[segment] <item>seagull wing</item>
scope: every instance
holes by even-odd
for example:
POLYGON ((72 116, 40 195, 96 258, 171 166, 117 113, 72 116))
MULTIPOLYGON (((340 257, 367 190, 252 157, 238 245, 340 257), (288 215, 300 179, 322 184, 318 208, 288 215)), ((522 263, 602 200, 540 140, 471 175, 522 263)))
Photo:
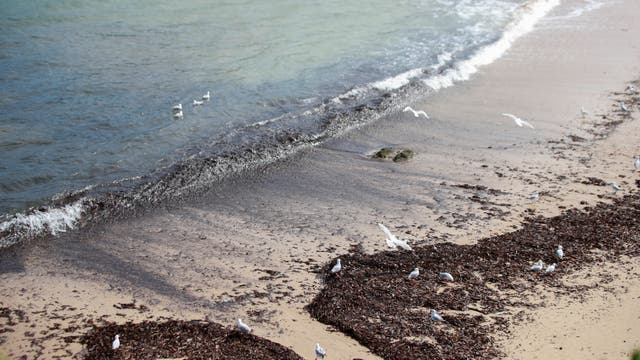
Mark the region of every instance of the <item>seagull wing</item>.
POLYGON ((408 106, 404 108, 403 112, 414 111, 411 107, 408 106))
POLYGON ((407 250, 412 251, 412 249, 408 244, 407 242, 396 238, 395 245, 405 250, 407 250))
POLYGON ((524 120, 520 119, 522 125, 519 126, 522 126, 523 125, 528 127, 532 129, 534 129, 534 127, 528 122, 524 120))
POLYGON ((419 115, 423 115, 426 117, 424 118, 430 119, 428 115, 425 111, 421 110, 415 113, 419 115))

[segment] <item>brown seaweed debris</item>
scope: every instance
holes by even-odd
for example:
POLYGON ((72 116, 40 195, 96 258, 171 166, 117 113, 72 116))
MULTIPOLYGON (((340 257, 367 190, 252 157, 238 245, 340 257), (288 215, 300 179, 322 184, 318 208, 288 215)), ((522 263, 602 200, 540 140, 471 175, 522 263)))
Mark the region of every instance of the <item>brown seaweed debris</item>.
POLYGON ((91 329, 80 341, 86 345, 87 354, 84 359, 151 359, 168 358, 211 359, 303 359, 293 351, 283 346, 254 335, 242 333, 236 330, 230 330, 216 323, 200 321, 188 321, 170 320, 165 322, 154 322, 130 323, 119 325, 112 323, 91 329), (121 347, 114 351, 110 347, 116 334, 120 335, 121 347))
MULTIPOLYGON (((480 240, 476 245, 458 245, 447 243, 414 247, 414 252, 383 252, 370 255, 359 253, 341 256, 343 267, 340 276, 327 275, 325 287, 307 308, 312 316, 354 338, 373 352, 386 359, 485 359, 498 357, 501 353, 494 345, 492 336, 496 331, 508 329, 507 319, 495 315, 510 306, 536 306, 516 295, 541 283, 548 291, 579 296, 578 286, 564 285, 555 276, 572 272, 590 263, 614 259, 621 255, 636 256, 640 255, 640 196, 628 195, 609 204, 602 204, 582 210, 570 210, 556 217, 546 218, 539 217, 527 219, 521 230, 480 240), (528 270, 538 258, 547 263, 559 262, 555 274, 548 276, 528 270), (437 309, 448 323, 433 323, 429 317, 429 309, 437 309), (437 273, 446 271, 453 275, 455 282, 450 284, 441 283, 437 273), (407 274, 417 265, 422 273, 414 282, 407 280, 407 274), (558 244, 564 245, 565 257, 560 261, 554 258, 554 252, 558 244)), ((328 274, 329 264, 324 267, 324 273, 328 274)))

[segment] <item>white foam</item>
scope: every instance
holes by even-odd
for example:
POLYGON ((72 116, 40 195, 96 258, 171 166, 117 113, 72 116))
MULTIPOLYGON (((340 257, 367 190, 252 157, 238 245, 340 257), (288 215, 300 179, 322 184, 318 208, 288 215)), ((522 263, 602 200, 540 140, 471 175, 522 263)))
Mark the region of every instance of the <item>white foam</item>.
POLYGON ((521 12, 517 15, 515 20, 510 23, 501 37, 495 42, 480 49, 467 60, 459 62, 452 68, 445 71, 441 74, 425 79, 424 83, 436 91, 451 86, 455 83, 461 81, 468 80, 470 76, 477 72, 479 67, 492 63, 503 55, 512 45, 516 40, 533 29, 534 25, 552 9, 560 3, 560 0, 539 0, 528 3, 521 8, 521 12))
POLYGON ((370 85, 375 89, 383 91, 389 91, 397 89, 408 84, 409 84, 410 80, 423 74, 423 68, 416 68, 418 69, 413 69, 392 77, 376 82, 375 82, 370 85))
POLYGON ((28 236, 40 235, 46 233, 54 235, 65 232, 70 229, 73 229, 85 210, 85 206, 82 199, 74 203, 58 208, 49 208, 44 211, 37 211, 31 214, 27 215, 20 213, 16 214, 10 219, 0 224, 0 231, 10 231, 13 233, 19 233, 28 236))

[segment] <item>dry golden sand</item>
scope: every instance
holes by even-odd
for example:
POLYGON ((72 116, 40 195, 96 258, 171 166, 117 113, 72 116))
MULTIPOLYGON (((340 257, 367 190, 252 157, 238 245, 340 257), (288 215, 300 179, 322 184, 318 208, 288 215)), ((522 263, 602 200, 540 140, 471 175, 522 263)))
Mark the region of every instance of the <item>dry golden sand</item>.
MULTIPOLYGON (((396 112, 389 119, 359 130, 268 171, 260 177, 244 184, 221 184, 203 203, 160 211, 152 215, 107 226, 87 237, 70 237, 47 244, 40 243, 20 252, 15 269, 0 275, 0 306, 23 310, 31 321, 13 326, 0 349, 11 358, 42 353, 45 359, 80 351, 80 347, 60 341, 67 326, 82 325, 84 320, 137 321, 164 316, 183 319, 210 319, 230 326, 240 316, 252 325, 257 334, 290 347, 306 358, 313 358, 314 342, 320 342, 333 359, 377 358, 353 340, 312 320, 303 308, 322 285, 313 270, 356 244, 370 252, 384 250, 384 240, 375 222, 383 222, 395 232, 403 231, 411 243, 447 240, 463 244, 517 227, 526 214, 556 215, 564 207, 579 207, 615 196, 610 188, 579 184, 588 176, 619 182, 626 193, 638 176, 631 173, 632 155, 639 154, 637 112, 604 139, 592 143, 589 130, 603 120, 595 114, 610 114, 627 82, 640 76, 639 1, 621 0, 575 18, 558 19, 585 1, 567 0, 514 45, 503 58, 484 68, 469 81, 443 91, 412 107, 427 110, 433 119, 426 123, 396 112), (400 165, 370 160, 367 154, 389 144, 416 150, 416 157, 400 165), (514 113, 534 123, 535 131, 517 127, 500 113, 514 113), (506 192, 498 195, 451 186, 457 184, 481 185, 506 192), (132 302, 149 307, 149 311, 115 309, 114 304, 132 302), (536 203, 529 200, 524 195, 538 190, 544 193, 536 203), (569 143, 568 134, 586 137, 587 142, 569 143), (474 194, 480 196, 491 204, 469 201, 474 194), (591 112, 585 119, 580 116, 581 105, 591 112)), ((634 345, 626 321, 638 318, 637 281, 620 277, 611 284, 617 291, 593 292, 584 304, 553 301, 533 314, 533 321, 519 324, 504 341, 504 348, 513 360, 532 355, 548 358, 596 357, 619 358, 634 345), (590 316, 596 308, 607 309, 613 316, 590 316)))

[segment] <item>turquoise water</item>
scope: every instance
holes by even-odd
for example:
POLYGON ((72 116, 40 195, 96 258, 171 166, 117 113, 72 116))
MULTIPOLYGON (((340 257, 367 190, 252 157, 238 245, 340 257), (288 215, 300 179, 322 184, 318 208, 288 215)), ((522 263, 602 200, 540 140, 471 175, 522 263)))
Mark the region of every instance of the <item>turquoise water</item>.
POLYGON ((238 136, 246 126, 275 118, 269 128, 311 129, 320 118, 319 113, 339 104, 336 98, 354 89, 364 88, 378 93, 393 91, 395 86, 366 86, 414 69, 437 69, 498 38, 523 0, 462 0, 370 1, 365 4, 355 1, 204 1, 200 0, 170 1, 1 1, 0 6, 0 106, 3 112, 0 121, 0 213, 10 213, 43 203, 56 194, 152 173, 196 154, 221 152, 230 143, 255 142, 262 126, 252 127, 253 136, 238 136), (182 102, 184 118, 175 120, 170 107, 182 102), (198 107, 190 105, 207 91, 211 91, 211 100, 198 107), (277 119, 286 118, 279 126, 277 119))

